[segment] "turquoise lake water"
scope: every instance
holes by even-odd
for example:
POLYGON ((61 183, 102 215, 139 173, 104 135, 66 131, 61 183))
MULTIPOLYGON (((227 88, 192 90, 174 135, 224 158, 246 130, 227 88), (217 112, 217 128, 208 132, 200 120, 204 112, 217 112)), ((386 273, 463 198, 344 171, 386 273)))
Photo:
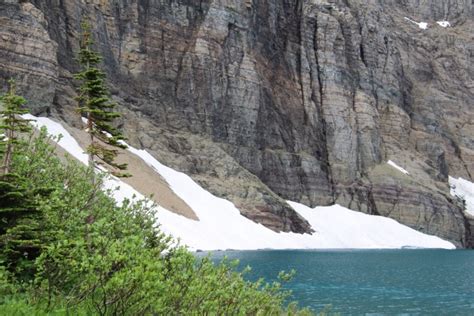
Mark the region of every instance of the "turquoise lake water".
POLYGON ((331 311, 346 315, 474 315, 474 250, 369 250, 337 251, 301 251, 285 250, 283 251, 229 251, 212 253, 212 258, 217 261, 226 256, 230 259, 240 259, 240 268, 248 265, 252 267, 252 271, 248 278, 252 280, 262 276, 268 281, 275 280, 279 271, 295 269, 297 273, 294 279, 284 287, 293 290, 293 299, 299 302, 301 306, 308 306, 319 312, 327 305, 331 305, 331 311))

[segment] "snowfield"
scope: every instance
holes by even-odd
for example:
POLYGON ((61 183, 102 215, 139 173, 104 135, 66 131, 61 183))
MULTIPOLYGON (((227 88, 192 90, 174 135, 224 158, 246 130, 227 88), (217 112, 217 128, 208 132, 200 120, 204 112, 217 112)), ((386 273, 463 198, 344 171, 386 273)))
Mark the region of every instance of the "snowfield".
POLYGON ((457 178, 449 177, 449 181, 451 189, 450 192, 452 196, 456 196, 461 198, 465 200, 466 206, 465 211, 470 214, 474 216, 474 183, 471 182, 462 178, 457 178))
POLYGON ((426 22, 417 22, 407 17, 403 17, 407 20, 417 25, 418 25, 419 28, 425 30, 428 28, 428 23, 426 22))
POLYGON ((391 160, 388 160, 387 164, 388 164, 396 169, 401 172, 407 175, 409 174, 409 172, 403 168, 399 166, 391 160))
MULTIPOLYGON (((429 27, 429 24, 426 22, 417 22, 407 17, 405 17, 403 18, 417 25, 418 25, 419 28, 425 30, 429 27)), ((437 22, 435 23, 444 28, 450 27, 451 25, 449 21, 442 20, 444 21, 435 21, 437 22)))
MULTIPOLYGON (((172 190, 192 208, 200 221, 191 220, 158 206, 158 222, 162 230, 178 239, 193 250, 258 249, 337 249, 365 248, 369 249, 414 247, 425 248, 438 248, 455 249, 453 244, 437 237, 424 234, 388 218, 369 215, 353 211, 339 205, 311 208, 295 202, 288 201, 289 205, 309 222, 316 233, 311 234, 277 233, 242 216, 237 208, 230 201, 214 196, 200 186, 185 174, 172 169, 162 164, 144 150, 139 150, 129 146, 128 150, 142 159, 166 180, 172 190)), ((62 125, 47 118, 39 118, 25 114, 24 118, 37 120, 33 124, 37 127, 46 126, 50 134, 64 136, 57 144, 84 164, 88 162, 87 156, 77 142, 62 125)), ((105 183, 106 188, 118 188, 113 194, 119 203, 125 198, 144 198, 141 194, 119 179, 111 176, 105 183)))
POLYGON ((445 27, 450 27, 451 25, 449 21, 437 21, 436 23, 442 27, 447 28, 445 27))

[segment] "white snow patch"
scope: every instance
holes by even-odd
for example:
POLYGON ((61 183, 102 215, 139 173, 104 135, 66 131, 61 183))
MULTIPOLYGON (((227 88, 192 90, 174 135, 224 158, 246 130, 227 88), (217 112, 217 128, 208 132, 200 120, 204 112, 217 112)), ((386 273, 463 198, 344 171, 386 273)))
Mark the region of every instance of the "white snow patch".
POLYGON ((317 239, 319 239, 319 248, 427 248, 440 248, 455 249, 454 245, 437 237, 424 234, 399 223, 392 219, 380 216, 368 215, 360 212, 356 212, 336 204, 336 205, 325 207, 317 207, 313 209, 301 204, 293 202, 288 202, 297 212, 308 220, 317 233, 317 239))
POLYGON ((474 183, 469 181, 462 178, 457 178, 449 177, 450 190, 451 196, 459 197, 465 200, 466 204, 466 212, 474 216, 474 183))
POLYGON ((427 29, 428 27, 428 23, 426 22, 417 22, 407 17, 403 17, 407 20, 413 23, 418 25, 419 28, 423 29, 427 29))
MULTIPOLYGON (((295 202, 288 201, 289 205, 309 222, 315 231, 313 234, 277 233, 242 216, 233 203, 213 195, 201 187, 188 176, 163 165, 144 150, 139 150, 129 146, 128 150, 141 158, 167 181, 171 189, 192 208, 200 220, 195 221, 176 214, 158 206, 158 221, 161 226, 161 230, 179 239, 182 243, 194 249, 210 250, 227 249, 304 249, 391 248, 413 247, 418 248, 438 248, 455 249, 454 245, 437 237, 421 233, 388 218, 369 215, 353 211, 339 205, 311 208, 295 202)), ((47 118, 37 118, 30 115, 24 118, 37 120, 33 124, 38 127, 46 126, 51 135, 63 135, 59 145, 87 165, 87 156, 74 138, 59 124, 47 118)), ((119 203, 125 198, 143 198, 143 196, 129 185, 114 177, 110 177, 104 184, 105 188, 118 188, 113 195, 119 203)))
POLYGON ((419 22, 418 24, 419 28, 423 29, 427 29, 428 27, 428 23, 424 22, 419 22))
POLYGON ((387 164, 388 164, 401 172, 407 175, 409 174, 409 172, 403 168, 399 166, 391 160, 388 160, 387 164))
POLYGON ((436 23, 442 27, 447 28, 445 27, 450 27, 451 25, 449 21, 437 21, 436 23))
POLYGON ((60 123, 55 122, 49 118, 41 117, 36 117, 30 114, 27 114, 20 116, 25 119, 32 120, 34 121, 29 122, 34 126, 39 129, 43 127, 47 128, 49 134, 56 137, 61 136, 61 140, 57 144, 75 158, 86 165, 88 165, 88 156, 73 137, 68 133, 60 123))

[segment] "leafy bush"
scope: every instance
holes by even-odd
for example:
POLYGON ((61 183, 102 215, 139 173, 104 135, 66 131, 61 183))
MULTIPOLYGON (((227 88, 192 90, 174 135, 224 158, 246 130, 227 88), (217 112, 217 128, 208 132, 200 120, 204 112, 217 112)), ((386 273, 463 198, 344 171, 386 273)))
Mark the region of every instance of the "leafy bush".
MULTIPOLYGON (((12 167, 19 176, 28 181, 28 187, 33 191, 48 188, 48 194, 34 194, 35 204, 42 215, 41 221, 42 233, 40 253, 34 263, 34 273, 32 278, 20 283, 0 265, 0 294, 5 298, 0 301, 0 312, 4 314, 20 315, 67 314, 131 315, 154 314, 165 315, 200 314, 233 315, 252 315, 309 314, 308 310, 299 310, 293 303, 285 310, 284 303, 290 293, 283 292, 279 283, 266 284, 261 280, 254 282, 246 281, 235 268, 237 263, 224 261, 216 266, 209 258, 199 259, 160 231, 155 222, 155 208, 147 201, 125 201, 118 206, 112 197, 113 192, 100 190, 106 175, 100 175, 91 183, 90 170, 68 157, 62 158, 56 155, 46 131, 42 130, 36 137, 30 137, 30 142, 16 152, 12 167)), ((288 279, 289 275, 281 275, 282 280, 288 279)))

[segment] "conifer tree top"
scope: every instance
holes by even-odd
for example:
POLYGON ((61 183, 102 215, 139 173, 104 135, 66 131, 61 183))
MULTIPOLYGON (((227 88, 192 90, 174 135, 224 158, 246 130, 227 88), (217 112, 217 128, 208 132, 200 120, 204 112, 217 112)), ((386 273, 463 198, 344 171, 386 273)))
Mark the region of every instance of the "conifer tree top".
MULTIPOLYGON (((91 142, 87 149, 91 166, 95 164, 95 158, 99 158, 99 163, 104 163, 118 170, 126 170, 126 164, 119 164, 114 161, 118 154, 117 148, 125 149, 126 145, 122 141, 125 137, 114 125, 115 120, 122 115, 114 110, 116 103, 111 101, 105 80, 106 75, 98 66, 102 59, 99 53, 93 49, 93 44, 91 28, 89 22, 85 21, 81 24, 82 32, 80 42, 80 50, 78 54, 78 59, 81 66, 81 71, 75 74, 75 78, 81 82, 77 99, 79 104, 78 111, 87 119, 88 123, 87 131, 91 137, 91 142)), ((115 173, 117 176, 121 173, 115 173)))
MULTIPOLYGON (((21 108, 26 104, 25 98, 16 94, 16 82, 11 78, 8 82, 9 87, 7 93, 6 93, 0 97, 0 136, 0 153, 4 153, 5 151, 12 150, 10 147, 18 142, 19 133, 26 133, 31 131, 31 127, 28 120, 23 119, 19 116, 30 112, 26 109, 21 108)), ((8 162, 4 160, 4 164, 8 164, 8 162)))
POLYGON ((0 126, 0 129, 3 129, 11 127, 10 123, 18 124, 18 129, 26 129, 25 132, 30 131, 31 127, 27 124, 28 120, 22 120, 14 116, 25 114, 29 112, 27 109, 22 109, 22 106, 26 104, 26 100, 24 97, 16 95, 16 83, 14 79, 8 79, 8 85, 9 87, 7 93, 1 96, 0 97, 0 103, 3 105, 0 109, 0 114, 3 118, 3 122, 0 126), (21 124, 22 121, 25 124, 21 124))

